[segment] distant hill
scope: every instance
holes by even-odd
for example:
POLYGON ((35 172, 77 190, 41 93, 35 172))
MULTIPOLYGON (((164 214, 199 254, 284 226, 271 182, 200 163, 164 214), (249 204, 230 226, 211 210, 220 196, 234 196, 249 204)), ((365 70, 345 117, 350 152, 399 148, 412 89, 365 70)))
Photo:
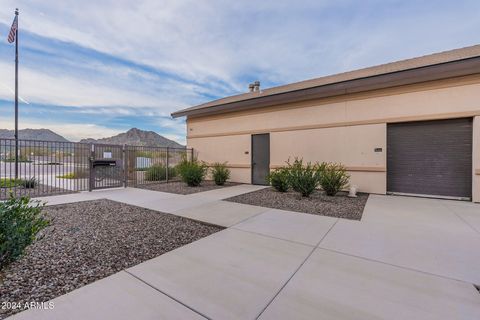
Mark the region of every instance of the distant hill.
MULTIPOLYGON (((48 129, 23 129, 19 131, 19 139, 28 140, 56 141, 57 142, 70 142, 60 135, 48 129)), ((14 130, 0 129, 0 138, 7 139, 14 139, 14 130)))
MULTIPOLYGON (((184 146, 162 136, 152 131, 145 131, 135 128, 133 128, 124 133, 112 137, 97 139, 90 138, 81 140, 80 142, 87 143, 111 144, 124 145, 122 144, 141 146, 167 147, 183 148, 184 146)), ((19 131, 19 138, 22 140, 36 140, 62 142, 69 142, 69 140, 54 132, 48 129, 23 129, 19 131)), ((0 139, 14 139, 14 130, 0 129, 0 139)))
POLYGON ((99 139, 83 139, 79 142, 86 143, 113 144, 121 145, 125 144, 129 145, 144 146, 161 147, 184 148, 184 146, 176 142, 166 138, 152 131, 145 131, 135 128, 133 128, 125 132, 112 137, 99 139))

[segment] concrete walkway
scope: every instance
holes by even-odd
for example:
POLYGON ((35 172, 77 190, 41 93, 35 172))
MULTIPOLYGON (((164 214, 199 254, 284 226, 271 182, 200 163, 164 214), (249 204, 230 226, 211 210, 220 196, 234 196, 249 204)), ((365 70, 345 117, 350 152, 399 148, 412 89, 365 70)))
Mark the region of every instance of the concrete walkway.
POLYGON ((137 189, 121 189, 44 198, 51 204, 56 204, 105 198, 220 225, 228 228, 222 231, 54 299, 55 310, 31 310, 15 315, 15 319, 318 319, 478 319, 480 314, 480 295, 473 284, 480 284, 480 205, 453 201, 371 195, 361 221, 353 221, 226 202, 221 199, 262 188, 257 186, 242 185, 185 196, 137 189))

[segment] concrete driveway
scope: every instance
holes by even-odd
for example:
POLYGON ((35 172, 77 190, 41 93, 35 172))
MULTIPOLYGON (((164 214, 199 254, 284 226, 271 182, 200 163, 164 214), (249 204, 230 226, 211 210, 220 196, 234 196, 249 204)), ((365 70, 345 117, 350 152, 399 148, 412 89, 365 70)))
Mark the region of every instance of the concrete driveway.
POLYGON ((478 319, 480 314, 480 295, 473 284, 480 284, 480 205, 453 201, 372 195, 368 200, 362 221, 353 221, 245 205, 222 201, 229 196, 254 190, 252 186, 239 186, 186 196, 182 196, 135 189, 114 190, 91 193, 87 195, 70 195, 51 198, 56 203, 66 200, 104 197, 229 227, 222 231, 54 299, 55 310, 31 310, 15 315, 15 319, 262 319, 478 319))
POLYGON ((480 206, 476 204, 443 200, 414 198, 410 197, 374 196, 369 199, 362 221, 358 222, 341 220, 319 247, 347 254, 448 278, 476 284, 480 284, 480 234, 475 227, 479 227, 477 219, 480 214, 480 206))

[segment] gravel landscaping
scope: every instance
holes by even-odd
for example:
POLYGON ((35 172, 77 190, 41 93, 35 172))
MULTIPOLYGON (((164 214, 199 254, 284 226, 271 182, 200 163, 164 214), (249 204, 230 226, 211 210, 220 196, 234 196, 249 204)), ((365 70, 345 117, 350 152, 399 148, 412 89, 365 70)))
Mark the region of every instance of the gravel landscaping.
MULTIPOLYGON (((204 237, 221 230, 222 228, 171 215, 108 200, 96 200, 62 205, 45 207, 44 211, 51 222, 49 226, 40 232, 39 239, 27 248, 26 254, 0 272, 0 302, 16 302, 23 304, 27 302, 42 302, 46 301, 127 268, 204 237)), ((0 320, 21 310, 0 310, 0 320)))
POLYGON ((219 186, 214 183, 214 181, 206 181, 202 182, 200 186, 196 187, 189 187, 186 183, 178 181, 179 182, 158 183, 139 185, 135 186, 138 188, 164 192, 186 195, 195 193, 228 187, 238 185, 240 183, 226 182, 223 186, 219 186))
POLYGON ((345 192, 341 192, 333 197, 328 196, 322 191, 316 191, 308 198, 302 198, 298 193, 291 191, 285 193, 281 193, 272 188, 267 188, 261 190, 248 193, 226 199, 228 201, 246 204, 299 212, 356 220, 361 220, 364 207, 368 198, 368 194, 359 193, 357 198, 349 198, 345 192))

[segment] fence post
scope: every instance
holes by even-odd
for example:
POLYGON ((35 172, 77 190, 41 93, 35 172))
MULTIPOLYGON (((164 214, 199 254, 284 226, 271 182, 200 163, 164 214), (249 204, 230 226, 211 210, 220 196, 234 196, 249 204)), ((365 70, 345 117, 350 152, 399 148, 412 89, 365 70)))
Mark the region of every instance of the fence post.
POLYGON ((91 192, 93 190, 94 186, 94 168, 93 163, 95 156, 95 145, 93 144, 91 144, 90 154, 89 161, 89 169, 90 167, 89 174, 89 192, 91 192))
POLYGON ((122 154, 123 160, 122 158, 123 169, 124 183, 124 187, 127 188, 128 178, 128 159, 127 150, 127 146, 124 144, 122 148, 122 154))
POLYGON ((194 148, 191 148, 191 161, 193 161, 194 157, 194 148))
POLYGON ((167 145, 166 152, 166 182, 170 181, 169 180, 169 148, 167 145))

